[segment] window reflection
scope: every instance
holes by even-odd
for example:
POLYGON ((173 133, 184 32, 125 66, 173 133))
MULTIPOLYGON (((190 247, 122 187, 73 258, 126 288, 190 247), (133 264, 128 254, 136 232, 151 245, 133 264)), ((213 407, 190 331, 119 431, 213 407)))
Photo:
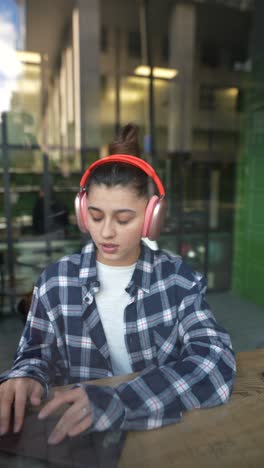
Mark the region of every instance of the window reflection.
MULTIPOLYGON (((141 21, 137 2, 123 2, 120 19, 112 2, 101 0, 92 12, 84 1, 81 12, 72 1, 53 0, 42 7, 31 1, 3 0, 0 5, 0 48, 2 59, 0 65, 0 112, 7 111, 8 145, 8 156, 13 233, 17 251, 22 240, 46 242, 33 232, 32 214, 35 201, 43 183, 43 154, 48 156, 47 170, 57 199, 66 204, 69 222, 62 249, 73 249, 82 242, 76 225, 73 204, 82 171, 101 154, 107 154, 107 145, 120 126, 130 121, 136 122, 139 127, 144 157, 151 161, 151 143, 155 140, 155 161, 157 171, 165 182, 169 204, 169 216, 160 240, 162 246, 181 254, 196 267, 209 274, 211 288, 232 287, 233 263, 238 264, 237 253, 241 220, 240 208, 245 205, 245 182, 242 176, 252 161, 251 153, 243 163, 242 151, 245 135, 255 144, 262 141, 262 110, 252 112, 248 125, 249 99, 254 106, 259 99, 257 82, 251 80, 255 72, 261 75, 261 64, 254 73, 253 42, 255 22, 254 2, 236 2, 220 1, 210 5, 205 2, 178 2, 173 9, 169 1, 154 4, 149 11, 149 29, 153 70, 152 97, 150 91, 150 71, 145 48, 147 35, 141 21), (156 72, 163 69, 177 72, 172 78, 158 76, 156 72), (142 64, 146 67, 144 76, 135 72, 142 64)), ((0 220, 3 249, 6 248, 6 223, 3 187, 0 193, 0 220)), ((254 166, 255 176, 261 179, 262 171, 254 166)), ((59 242, 51 231, 48 242, 59 242)), ((1 147, 0 166, 3 174, 3 153, 1 147)))

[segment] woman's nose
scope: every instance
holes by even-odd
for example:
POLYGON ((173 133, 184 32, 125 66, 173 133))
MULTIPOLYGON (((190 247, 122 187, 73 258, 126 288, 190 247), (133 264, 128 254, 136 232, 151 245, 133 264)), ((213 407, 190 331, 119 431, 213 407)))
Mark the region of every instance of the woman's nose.
POLYGON ((111 220, 105 220, 105 221, 102 226, 102 233, 101 231, 102 237, 106 238, 110 238, 114 236, 115 234, 114 226, 111 220))

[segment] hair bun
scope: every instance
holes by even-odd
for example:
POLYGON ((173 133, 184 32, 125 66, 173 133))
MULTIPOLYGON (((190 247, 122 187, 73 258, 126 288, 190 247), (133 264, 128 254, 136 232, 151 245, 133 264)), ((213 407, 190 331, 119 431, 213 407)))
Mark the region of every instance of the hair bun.
POLYGON ((126 124, 121 130, 119 135, 109 146, 109 154, 125 154, 132 155, 140 157, 141 153, 138 137, 139 130, 137 125, 130 123, 126 124))

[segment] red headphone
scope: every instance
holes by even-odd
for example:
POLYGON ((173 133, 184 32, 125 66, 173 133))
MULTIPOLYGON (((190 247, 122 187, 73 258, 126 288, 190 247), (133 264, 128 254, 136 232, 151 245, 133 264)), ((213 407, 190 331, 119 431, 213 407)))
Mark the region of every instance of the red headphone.
POLYGON ((87 194, 86 183, 92 171, 100 165, 118 162, 129 164, 137 167, 145 172, 155 183, 159 192, 159 196, 155 195, 152 196, 149 201, 146 208, 142 232, 142 237, 147 237, 151 240, 157 240, 165 217, 167 203, 165 199, 165 191, 162 182, 153 168, 146 161, 134 156, 122 154, 114 154, 98 160, 91 164, 82 177, 80 183, 80 190, 77 194, 75 200, 75 211, 78 225, 80 230, 84 233, 88 233, 89 229, 87 217, 88 206, 87 205, 87 194))

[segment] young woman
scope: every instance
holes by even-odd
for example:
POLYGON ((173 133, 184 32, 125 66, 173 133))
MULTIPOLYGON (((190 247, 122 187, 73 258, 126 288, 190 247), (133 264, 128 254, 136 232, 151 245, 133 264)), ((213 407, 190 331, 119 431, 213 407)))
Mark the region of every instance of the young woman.
POLYGON ((214 406, 226 402, 230 396, 235 369, 235 362, 229 337, 225 330, 217 324, 204 299, 205 283, 202 275, 192 271, 179 256, 172 256, 160 250, 154 251, 141 241, 142 235, 156 239, 162 221, 164 205, 164 190, 161 182, 151 166, 133 155, 138 154, 136 128, 128 124, 122 131, 111 152, 115 154, 93 164, 82 178, 80 193, 77 197, 76 210, 79 226, 85 232, 89 231, 91 239, 81 252, 64 258, 47 268, 36 284, 28 320, 21 338, 13 368, 1 376, 0 397, 0 429, 2 434, 8 430, 12 403, 14 403, 14 432, 21 430, 27 399, 35 406, 46 396, 51 385, 74 384, 72 389, 55 395, 39 413, 39 418, 46 418, 63 405, 69 404, 49 438, 49 443, 57 444, 67 436, 75 436, 87 430, 99 431, 120 429, 127 430, 151 429, 179 421, 183 412, 194 408, 214 406), (132 380, 114 387, 91 385, 87 381, 132 372, 139 373, 132 380))

